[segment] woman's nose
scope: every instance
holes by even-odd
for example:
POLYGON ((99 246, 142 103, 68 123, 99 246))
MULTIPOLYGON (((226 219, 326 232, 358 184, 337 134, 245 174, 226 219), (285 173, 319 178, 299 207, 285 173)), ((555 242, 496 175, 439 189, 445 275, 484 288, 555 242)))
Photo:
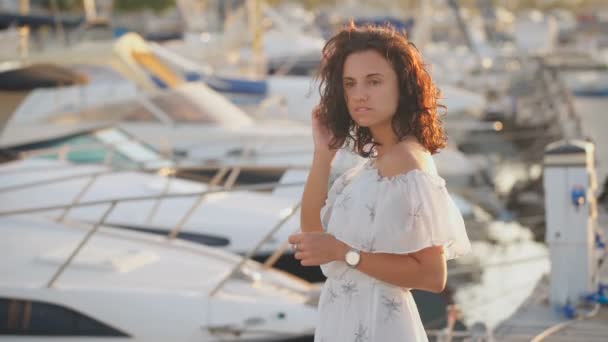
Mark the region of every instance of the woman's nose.
POLYGON ((369 99, 369 94, 367 90, 364 86, 358 86, 360 85, 353 87, 355 89, 352 89, 352 95, 351 93, 353 100, 354 100, 358 102, 363 101, 365 101, 369 99))

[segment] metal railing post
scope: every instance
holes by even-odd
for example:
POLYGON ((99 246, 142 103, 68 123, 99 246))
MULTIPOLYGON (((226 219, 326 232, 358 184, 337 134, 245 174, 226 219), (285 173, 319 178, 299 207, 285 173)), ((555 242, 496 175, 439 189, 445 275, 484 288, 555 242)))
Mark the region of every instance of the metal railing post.
POLYGON ((209 293, 209 297, 213 297, 226 283, 248 260, 252 258, 263 245, 297 212, 301 205, 301 202, 299 202, 293 207, 292 207, 290 212, 269 231, 266 235, 251 251, 241 258, 241 259, 232 269, 209 293))
POLYGON ((94 174, 85 185, 71 203, 57 219, 56 221, 59 222, 63 221, 63 220, 74 206, 79 203, 82 198, 96 180, 99 174, 94 174))
POLYGON ((51 288, 64 271, 71 263, 78 254, 90 239, 98 230, 101 225, 103 225, 106 219, 114 208, 118 202, 113 201, 100 219, 87 234, 83 239, 73 251, 63 264, 61 265, 57 271, 52 277, 48 283, 46 288, 51 288))

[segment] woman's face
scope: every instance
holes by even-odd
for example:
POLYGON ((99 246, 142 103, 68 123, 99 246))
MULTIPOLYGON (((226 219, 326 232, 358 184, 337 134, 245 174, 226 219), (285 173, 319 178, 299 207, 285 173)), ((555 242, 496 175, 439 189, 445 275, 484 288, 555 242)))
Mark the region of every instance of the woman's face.
POLYGON ((359 126, 372 128, 391 124, 391 120, 397 109, 399 96, 398 79, 391 63, 375 50, 368 50, 360 52, 352 53, 346 58, 343 69, 343 83, 345 98, 350 115, 359 126))

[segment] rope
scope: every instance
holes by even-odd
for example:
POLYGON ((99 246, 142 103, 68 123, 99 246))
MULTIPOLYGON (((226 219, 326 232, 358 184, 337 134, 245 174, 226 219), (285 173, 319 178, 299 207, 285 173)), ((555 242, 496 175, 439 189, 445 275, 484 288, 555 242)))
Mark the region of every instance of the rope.
POLYGON ((576 322, 589 319, 595 316, 599 311, 600 305, 596 304, 589 312, 583 315, 578 315, 575 319, 560 323, 554 325, 546 329, 531 339, 531 342, 538 342, 542 341, 552 335, 570 326, 576 322))

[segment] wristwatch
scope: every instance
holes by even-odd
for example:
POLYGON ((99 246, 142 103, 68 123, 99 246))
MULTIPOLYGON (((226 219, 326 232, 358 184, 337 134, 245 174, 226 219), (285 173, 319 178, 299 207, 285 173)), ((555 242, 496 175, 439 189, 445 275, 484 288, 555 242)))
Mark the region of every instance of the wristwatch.
POLYGON ((356 268, 360 262, 360 251, 354 248, 351 248, 345 255, 345 261, 348 266, 352 268, 356 268))

